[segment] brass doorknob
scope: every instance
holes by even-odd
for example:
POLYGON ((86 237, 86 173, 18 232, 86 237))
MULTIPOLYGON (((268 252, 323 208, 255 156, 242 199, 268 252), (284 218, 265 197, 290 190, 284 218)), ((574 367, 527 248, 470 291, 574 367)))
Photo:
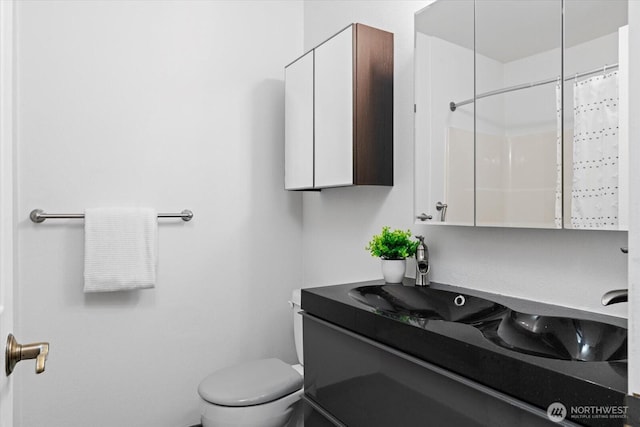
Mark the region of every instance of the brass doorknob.
POLYGON ((36 375, 45 371, 45 362, 47 359, 49 351, 49 343, 42 342, 22 345, 18 343, 13 335, 9 333, 7 340, 5 352, 5 367, 6 375, 8 376, 12 373, 15 366, 19 361, 30 359, 36 359, 36 375))

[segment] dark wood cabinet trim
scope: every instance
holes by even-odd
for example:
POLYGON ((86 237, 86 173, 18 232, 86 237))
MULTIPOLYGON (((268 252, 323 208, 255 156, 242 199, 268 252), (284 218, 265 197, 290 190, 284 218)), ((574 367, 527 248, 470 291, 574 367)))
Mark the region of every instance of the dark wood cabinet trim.
POLYGON ((394 34, 361 24, 354 24, 354 79, 353 146, 354 160, 353 179, 354 185, 373 185, 392 186, 394 173, 393 136, 394 56, 394 34))

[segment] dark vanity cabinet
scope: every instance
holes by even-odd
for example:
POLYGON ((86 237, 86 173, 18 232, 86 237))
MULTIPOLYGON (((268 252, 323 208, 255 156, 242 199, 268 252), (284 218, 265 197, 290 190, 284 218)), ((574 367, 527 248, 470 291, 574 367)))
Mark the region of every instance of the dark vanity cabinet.
POLYGON ((309 315, 304 320, 305 352, 305 392, 307 405, 314 406, 314 418, 305 420, 305 427, 342 425, 355 427, 422 426, 457 426, 480 427, 544 426, 557 425, 548 419, 546 412, 441 368, 309 315), (320 409, 326 411, 325 416, 321 416, 320 409))
MULTIPOLYGON (((356 427, 451 426, 462 427, 563 426, 623 427, 624 418, 606 419, 578 419, 578 415, 554 423, 546 412, 556 402, 562 402, 568 412, 571 408, 602 407, 618 410, 622 409, 626 387, 626 359, 610 362, 585 362, 547 358, 515 353, 489 342, 471 321, 408 320, 407 316, 393 317, 378 309, 368 309, 352 298, 354 289, 363 283, 302 290, 302 304, 304 321, 305 427, 343 426, 356 427)), ((456 295, 462 290, 443 285, 443 289, 456 295)), ((540 305, 522 306, 538 312, 544 308, 540 305)), ((367 290, 378 285, 373 282, 365 282, 367 290)), ((466 301, 471 304, 474 297, 466 294, 466 301)), ((504 311, 489 315, 497 319, 504 311)))

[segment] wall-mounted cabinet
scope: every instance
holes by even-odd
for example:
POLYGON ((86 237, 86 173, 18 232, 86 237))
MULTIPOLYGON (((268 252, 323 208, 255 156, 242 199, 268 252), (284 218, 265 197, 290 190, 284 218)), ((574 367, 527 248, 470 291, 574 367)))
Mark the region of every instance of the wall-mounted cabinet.
POLYGON ((359 185, 372 185, 393 186, 393 34, 361 24, 353 24, 285 67, 285 190, 300 190, 359 185))

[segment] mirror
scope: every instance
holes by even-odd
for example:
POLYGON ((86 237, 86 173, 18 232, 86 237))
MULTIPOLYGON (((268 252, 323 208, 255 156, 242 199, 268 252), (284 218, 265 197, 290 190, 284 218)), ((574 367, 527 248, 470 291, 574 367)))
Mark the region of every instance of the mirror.
POLYGON ((628 191, 626 175, 628 170, 625 102, 627 78, 623 69, 628 57, 626 46, 627 0, 500 0, 438 0, 415 14, 415 210, 418 220, 433 224, 539 228, 561 228, 617 230, 627 228, 628 191), (600 102, 604 107, 595 113, 585 106, 600 102))
POLYGON ((416 185, 415 199, 417 208, 431 216, 430 224, 474 225, 475 208, 474 177, 474 104, 470 103, 454 112, 448 107, 452 99, 474 99, 474 0, 460 0, 456 1, 436 1, 415 15, 415 131, 416 183, 430 183, 426 185, 416 185))
POLYGON ((476 3, 476 226, 489 226, 541 228, 561 228, 562 209, 561 184, 561 140, 559 132, 561 122, 560 93, 560 78, 562 71, 562 13, 560 1, 535 0, 483 0, 476 3))
POLYGON ((564 109, 564 227, 574 229, 628 230, 628 72, 628 0, 601 0, 579 1, 565 1, 564 109))

